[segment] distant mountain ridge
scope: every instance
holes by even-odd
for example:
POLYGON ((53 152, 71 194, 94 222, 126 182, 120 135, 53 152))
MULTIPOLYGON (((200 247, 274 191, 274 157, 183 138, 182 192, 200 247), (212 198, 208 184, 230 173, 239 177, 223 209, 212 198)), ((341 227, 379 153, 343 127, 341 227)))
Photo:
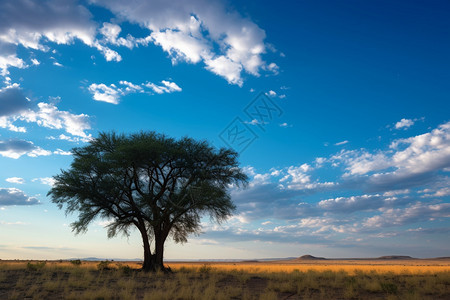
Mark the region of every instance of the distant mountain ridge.
POLYGON ((317 257, 310 255, 305 255, 298 257, 297 260, 324 260, 327 258, 321 257, 317 257))
POLYGON ((393 255, 389 255, 391 256, 382 256, 377 258, 377 259, 384 260, 399 260, 416 259, 410 256, 393 255))
MULTIPOLYGON (((318 257, 308 254, 297 257, 273 258, 240 259, 166 259, 165 262, 253 262, 276 261, 296 261, 319 260, 417 260, 415 259, 424 260, 450 260, 450 256, 430 258, 415 258, 410 256, 402 255, 389 255, 377 257, 358 258, 332 258, 318 257)), ((108 258, 87 257, 85 258, 78 258, 62 259, 66 261, 74 260, 78 259, 82 261, 130 261, 142 262, 142 259, 138 258, 130 259, 112 258, 114 259, 108 258)))

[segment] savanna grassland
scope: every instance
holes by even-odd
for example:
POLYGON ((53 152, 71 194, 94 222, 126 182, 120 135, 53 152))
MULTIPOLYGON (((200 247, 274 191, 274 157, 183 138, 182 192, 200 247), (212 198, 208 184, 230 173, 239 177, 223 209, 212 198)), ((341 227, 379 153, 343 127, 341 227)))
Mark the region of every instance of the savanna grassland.
POLYGON ((136 262, 83 262, 77 261, 0 261, 0 299, 328 299, 450 299, 450 260, 403 260, 399 261, 361 260, 289 261, 279 262, 200 263, 176 262, 167 263, 173 272, 165 273, 147 273, 140 270, 136 262))

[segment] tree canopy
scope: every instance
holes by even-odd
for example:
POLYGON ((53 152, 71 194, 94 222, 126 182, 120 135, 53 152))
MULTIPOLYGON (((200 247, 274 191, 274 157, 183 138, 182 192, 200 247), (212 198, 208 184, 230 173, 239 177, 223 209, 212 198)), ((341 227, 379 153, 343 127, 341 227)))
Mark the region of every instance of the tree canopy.
POLYGON ((153 132, 144 132, 128 135, 112 133, 100 133, 98 138, 92 140, 87 146, 73 149, 74 159, 69 170, 62 170, 59 175, 54 176, 55 183, 48 194, 61 210, 65 207, 66 214, 78 212, 78 220, 71 224, 72 228, 77 234, 86 232, 90 223, 98 217, 112 221, 107 227, 108 237, 115 237, 119 232, 129 236, 131 228, 137 228, 143 238, 144 256, 143 269, 148 270, 164 269, 163 261, 164 243, 167 237, 171 237, 176 242, 186 242, 189 234, 198 234, 201 228, 200 221, 203 215, 208 214, 213 221, 220 222, 226 220, 232 213, 235 208, 228 191, 231 185, 240 186, 247 183, 247 177, 238 166, 237 153, 233 150, 224 148, 216 149, 204 141, 199 141, 186 137, 178 140, 153 132), (153 250, 150 246, 154 242, 153 250))

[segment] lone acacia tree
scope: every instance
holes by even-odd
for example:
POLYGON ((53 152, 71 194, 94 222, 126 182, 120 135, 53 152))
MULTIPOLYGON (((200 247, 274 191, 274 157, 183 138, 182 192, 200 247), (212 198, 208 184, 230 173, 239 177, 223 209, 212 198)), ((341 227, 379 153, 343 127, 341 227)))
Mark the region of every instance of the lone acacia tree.
POLYGON ((215 149, 205 141, 199 141, 189 138, 175 139, 153 132, 143 132, 127 136, 118 134, 114 133, 100 133, 98 138, 91 141, 87 146, 73 149, 74 158, 70 169, 54 177, 55 183, 48 194, 61 210, 65 206, 66 214, 79 212, 78 220, 71 224, 73 231, 77 234, 86 232, 90 223, 98 217, 113 221, 106 227, 109 239, 121 232, 129 236, 131 228, 137 228, 142 237, 144 252, 143 270, 164 270, 163 259, 165 240, 170 236, 176 242, 186 242, 189 234, 200 232, 200 217, 208 213, 213 220, 220 222, 230 216, 235 207, 230 198, 228 191, 230 184, 241 185, 247 183, 247 176, 238 168, 237 153, 229 149, 215 149), (150 246, 154 242, 153 252, 150 246))

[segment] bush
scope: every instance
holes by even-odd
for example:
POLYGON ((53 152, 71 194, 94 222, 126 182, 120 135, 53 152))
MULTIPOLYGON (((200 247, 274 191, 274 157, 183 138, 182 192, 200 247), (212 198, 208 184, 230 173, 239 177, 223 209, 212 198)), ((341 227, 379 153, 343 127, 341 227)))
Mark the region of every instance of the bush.
POLYGON ((119 264, 118 267, 119 270, 125 275, 129 275, 131 274, 133 270, 130 266, 126 265, 124 266, 119 264))
POLYGON ((98 263, 97 268, 99 270, 110 270, 111 268, 109 267, 110 263, 109 261, 102 261, 98 263))
POLYGON ((46 262, 40 262, 34 263, 28 262, 27 265, 27 270, 34 271, 36 271, 42 269, 46 264, 46 262))
POLYGON ((70 263, 76 266, 78 266, 82 264, 81 260, 77 259, 78 260, 71 260, 70 263))
POLYGON ((199 268, 199 273, 204 274, 209 274, 211 272, 212 268, 210 265, 205 264, 203 265, 199 268))
POLYGON ((396 294, 398 289, 396 284, 391 283, 381 283, 381 289, 385 292, 389 293, 390 294, 396 294))

